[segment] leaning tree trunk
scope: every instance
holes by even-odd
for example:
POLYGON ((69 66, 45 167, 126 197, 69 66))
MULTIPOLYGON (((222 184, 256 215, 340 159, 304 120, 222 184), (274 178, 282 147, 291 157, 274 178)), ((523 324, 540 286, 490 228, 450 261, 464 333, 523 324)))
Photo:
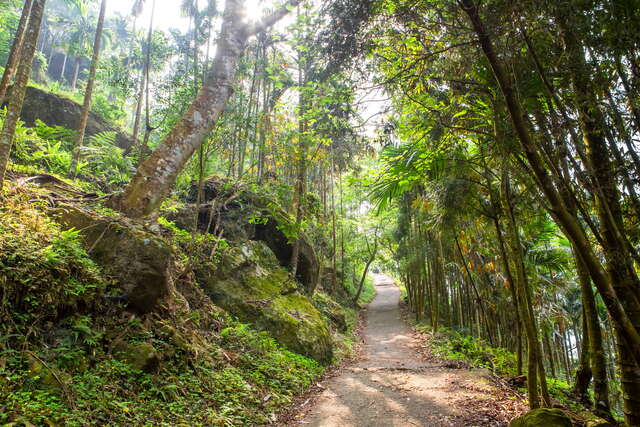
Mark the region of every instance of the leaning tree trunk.
MULTIPOLYGON (((620 297, 624 308, 636 328, 640 333, 640 291, 640 285, 624 234, 620 195, 613 165, 605 138, 606 126, 604 116, 600 108, 600 103, 595 94, 597 89, 591 78, 581 41, 575 31, 576 15, 572 9, 574 5, 572 1, 566 1, 557 8, 557 18, 568 61, 568 69, 572 84, 578 116, 578 120, 587 149, 596 188, 595 195, 595 207, 603 237, 603 251, 605 256, 607 270, 612 280, 616 292, 620 297)), ((630 425, 640 425, 640 364, 635 360, 631 349, 625 344, 622 336, 618 335, 618 360, 620 369, 621 385, 624 393, 624 412, 626 422, 630 425)))
POLYGON ((2 189, 16 128, 22 109, 28 81, 30 75, 46 1, 47 0, 34 0, 31 10, 29 21, 24 40, 19 64, 16 75, 16 80, 8 104, 8 108, 7 112, 0 136, 0 191, 2 189))
POLYGON ((33 0, 26 0, 26 1, 23 7, 21 16, 13 44, 11 48, 9 56, 0 84, 0 105, 3 102, 12 77, 15 72, 22 49, 25 34, 33 2, 33 0))
POLYGON ((68 176, 74 177, 77 173, 77 166, 80 154, 80 149, 83 143, 91 104, 93 91, 95 84, 96 75, 100 52, 102 35, 103 31, 107 0, 102 0, 99 15, 93 49, 93 54, 90 67, 89 75, 85 91, 82 111, 75 141, 73 149, 73 155, 68 176))
POLYGON ((621 303, 621 297, 616 292, 610 279, 596 255, 593 247, 576 216, 571 214, 566 208, 563 198, 555 187, 545 165, 535 141, 531 134, 522 106, 516 96, 512 82, 498 56, 481 19, 477 8, 473 0, 458 0, 459 4, 468 16, 479 41, 480 46, 492 69, 503 95, 516 133, 523 153, 529 162, 533 174, 540 189, 549 203, 549 211, 558 225, 573 245, 585 263, 590 275, 606 306, 621 341, 626 342, 630 349, 629 355, 633 357, 636 363, 640 363, 640 333, 636 328, 628 313, 621 303))
POLYGON ((233 91, 233 81, 238 63, 244 52, 249 37, 271 26, 288 13, 291 6, 302 0, 290 0, 282 7, 256 24, 247 24, 244 20, 244 0, 227 0, 216 55, 206 82, 198 92, 193 103, 152 154, 139 167, 134 177, 121 196, 112 200, 112 205, 130 217, 139 218, 152 214, 158 207, 174 186, 177 177, 193 154, 197 150, 214 127, 222 113, 233 91))

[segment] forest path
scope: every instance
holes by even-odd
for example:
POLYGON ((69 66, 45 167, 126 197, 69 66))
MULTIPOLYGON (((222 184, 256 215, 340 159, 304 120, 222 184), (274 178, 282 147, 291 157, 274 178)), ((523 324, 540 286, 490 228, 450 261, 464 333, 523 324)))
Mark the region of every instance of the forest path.
POLYGON ((483 383, 477 371, 447 368, 434 363, 425 362, 416 349, 419 344, 408 325, 403 320, 399 305, 400 291, 391 278, 385 275, 375 275, 376 297, 367 308, 367 323, 364 333, 365 344, 361 360, 343 369, 337 376, 325 380, 320 386, 322 392, 296 420, 291 422, 289 426, 338 427, 348 427, 463 426, 496 426, 505 424, 480 415, 473 403, 491 398, 492 388, 487 382, 483 383))

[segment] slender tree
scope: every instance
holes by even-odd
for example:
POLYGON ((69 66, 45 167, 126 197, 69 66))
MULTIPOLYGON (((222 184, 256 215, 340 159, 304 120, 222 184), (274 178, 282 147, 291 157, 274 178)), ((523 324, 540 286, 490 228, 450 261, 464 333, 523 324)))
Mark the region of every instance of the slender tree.
POLYGON ((41 26, 46 0, 34 0, 31 10, 21 52, 20 61, 16 74, 16 78, 8 104, 7 112, 0 135, 0 190, 2 190, 16 128, 21 113, 27 86, 41 26))
POLYGON ((101 41, 103 34, 104 24, 107 2, 107 0, 102 0, 98 19, 93 48, 93 55, 91 61, 88 79, 85 91, 83 105, 81 112, 78 128, 73 148, 72 159, 69 172, 69 176, 74 177, 77 173, 77 167, 80 155, 80 149, 83 144, 86 128, 88 118, 95 84, 97 69, 100 55, 101 41))
POLYGON ((16 33, 2 77, 0 84, 0 104, 2 104, 14 73, 18 64, 22 49, 24 37, 27 29, 28 21, 32 5, 34 0, 26 0, 23 7, 20 20, 17 28, 16 33))

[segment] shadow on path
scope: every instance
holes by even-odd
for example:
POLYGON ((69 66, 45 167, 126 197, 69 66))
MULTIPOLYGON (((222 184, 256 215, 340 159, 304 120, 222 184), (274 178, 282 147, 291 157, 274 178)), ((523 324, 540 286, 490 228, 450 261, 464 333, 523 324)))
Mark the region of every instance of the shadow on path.
MULTIPOLYGON (((449 369, 423 362, 414 348, 417 344, 408 325, 403 321, 399 306, 400 291, 391 278, 385 275, 375 275, 376 296, 367 309, 367 325, 364 332, 365 345, 361 360, 322 384, 324 391, 311 407, 307 409, 305 416, 288 425, 295 426, 330 427, 356 427, 457 426, 480 425, 476 422, 469 424, 465 422, 467 413, 456 404, 469 399, 486 398, 490 391, 479 386, 468 371, 449 369), (463 386, 472 383, 472 388, 463 386)), ((492 422, 484 425, 497 425, 492 422)))

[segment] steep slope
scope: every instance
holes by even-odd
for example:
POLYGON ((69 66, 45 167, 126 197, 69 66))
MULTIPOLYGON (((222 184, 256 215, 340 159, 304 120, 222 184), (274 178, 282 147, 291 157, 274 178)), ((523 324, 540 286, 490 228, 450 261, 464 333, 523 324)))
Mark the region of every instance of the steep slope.
POLYGON ((91 200, 84 203, 60 201, 77 197, 78 191, 61 181, 49 184, 55 191, 34 184, 38 180, 18 179, 10 188, 0 214, 0 274, 3 296, 0 308, 0 423, 29 423, 37 425, 83 425, 90 423, 113 425, 251 425, 270 422, 276 409, 302 390, 332 361, 340 326, 316 309, 311 299, 300 290, 263 242, 246 242, 211 256, 217 238, 206 235, 193 235, 168 223, 133 224, 91 200))

